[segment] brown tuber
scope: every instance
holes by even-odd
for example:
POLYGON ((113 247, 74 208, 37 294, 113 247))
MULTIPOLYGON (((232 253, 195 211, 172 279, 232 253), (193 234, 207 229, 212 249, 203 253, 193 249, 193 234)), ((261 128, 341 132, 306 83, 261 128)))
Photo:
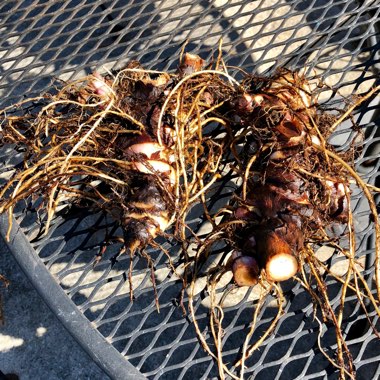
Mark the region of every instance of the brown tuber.
MULTIPOLYGON (((323 127, 323 133, 316 129, 319 118, 317 105, 313 103, 310 87, 304 78, 287 70, 280 70, 271 78, 248 78, 245 84, 250 91, 237 95, 231 103, 231 112, 235 112, 235 131, 244 130, 244 141, 239 133, 230 144, 238 150, 237 145, 243 143, 244 148, 239 160, 239 173, 243 179, 243 194, 239 195, 239 202, 233 214, 234 220, 245 223, 237 223, 228 240, 237 242, 233 247, 242 253, 243 257, 252 257, 264 271, 266 279, 270 281, 284 281, 295 275, 299 268, 299 255, 305 247, 305 241, 318 240, 326 226, 347 221, 349 188, 340 181, 327 178, 336 178, 340 170, 333 167, 327 162, 324 154, 312 145, 317 141, 322 148, 322 139, 327 139, 327 126, 323 127)), ((244 283, 237 278, 235 270, 234 279, 237 284, 244 283)))
POLYGON ((256 260, 250 256, 244 256, 239 252, 234 251, 232 255, 232 270, 235 282, 239 286, 252 286, 257 284, 260 270, 256 260))

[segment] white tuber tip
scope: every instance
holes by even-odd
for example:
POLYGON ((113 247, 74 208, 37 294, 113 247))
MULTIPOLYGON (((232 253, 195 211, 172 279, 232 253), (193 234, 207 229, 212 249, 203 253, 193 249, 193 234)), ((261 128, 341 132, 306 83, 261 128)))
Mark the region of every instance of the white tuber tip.
POLYGON ((313 135, 311 135, 311 140, 312 144, 316 145, 321 146, 321 142, 319 138, 317 136, 313 135))
POLYGON ((92 74, 95 79, 92 80, 90 84, 93 88, 94 89, 96 94, 107 99, 111 97, 112 91, 112 90, 105 81, 104 78, 98 73, 96 72, 92 74))
POLYGON ((266 271, 269 278, 274 281, 284 281, 289 279, 297 273, 298 269, 298 263, 295 257, 291 255, 287 254, 278 254, 269 260, 266 267, 266 271))

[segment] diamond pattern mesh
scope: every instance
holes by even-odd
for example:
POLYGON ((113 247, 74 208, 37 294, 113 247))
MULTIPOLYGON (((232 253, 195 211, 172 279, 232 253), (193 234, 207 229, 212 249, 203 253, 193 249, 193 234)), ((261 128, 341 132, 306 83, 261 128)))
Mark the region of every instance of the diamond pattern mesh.
MULTIPOLYGON (((238 66, 249 72, 264 73, 282 64, 294 69, 304 67, 307 75, 319 77, 332 88, 320 94, 322 100, 338 106, 346 95, 365 92, 378 81, 379 59, 379 24, 380 1, 315 0, 309 1, 280 0, 244 1, 219 0, 213 1, 140 0, 122 1, 71 0, 67 1, 10 0, 0 5, 2 41, 0 47, 0 92, 3 106, 46 91, 56 79, 69 80, 97 69, 102 72, 108 69, 121 68, 128 60, 137 59, 148 68, 170 70, 175 68, 182 45, 187 40, 187 49, 209 59, 222 37, 224 58, 232 73, 239 76, 238 66)), ((134 302, 130 302, 128 280, 129 257, 121 256, 116 261, 112 259, 121 247, 117 242, 109 246, 102 261, 93 268, 94 256, 107 236, 117 236, 120 232, 112 221, 103 214, 63 209, 48 236, 42 237, 36 213, 21 204, 17 220, 43 262, 71 300, 98 331, 145 376, 152 379, 212 379, 218 374, 215 364, 200 346, 190 319, 179 305, 182 282, 168 269, 167 258, 163 253, 151 250, 150 255, 156 260, 155 273, 161 313, 156 311, 150 274, 143 259, 136 256, 133 264, 134 302)), ((337 379, 335 370, 318 350, 318 323, 313 318, 313 308, 309 297, 299 284, 290 281, 284 285, 286 302, 284 315, 272 334, 246 363, 246 373, 253 379, 337 379)), ((372 333, 354 296, 348 298, 343 329, 353 356, 359 379, 380 377, 380 342, 372 333)), ((225 298, 223 349, 225 363, 236 360, 251 319, 257 294, 244 288, 234 290, 225 298)), ((355 119, 364 132, 364 147, 356 166, 365 180, 379 186, 380 146, 378 100, 355 112, 355 119)), ((370 264, 374 244, 373 225, 369 219, 368 207, 359 190, 353 190, 359 254, 367 265, 365 272, 370 282, 373 275, 370 264)), ((207 341, 211 344, 208 312, 209 296, 205 290, 205 278, 199 278, 195 308, 199 326, 207 341)), ((262 312, 253 338, 260 337, 275 315, 274 300, 268 297, 266 306, 262 312)), ((333 327, 323 329, 321 344, 330 356, 334 353, 333 327)), ((2 172, 10 171, 20 158, 10 151, 1 151, 2 172)), ((344 149, 353 137, 344 124, 336 133, 333 140, 344 149)), ((330 297, 336 309, 339 305, 339 286, 333 278, 326 278, 330 297)), ((328 263, 338 271, 344 271, 341 257, 321 251, 328 263)), ((204 225, 195 208, 191 225, 202 234, 204 225)), ((160 241, 177 261, 179 248, 170 242, 160 241)), ((222 249, 211 257, 210 265, 216 265, 223 255, 222 249)), ((226 188, 215 197, 227 200, 232 189, 226 188)), ((185 293, 184 305, 187 309, 188 298, 185 293)))

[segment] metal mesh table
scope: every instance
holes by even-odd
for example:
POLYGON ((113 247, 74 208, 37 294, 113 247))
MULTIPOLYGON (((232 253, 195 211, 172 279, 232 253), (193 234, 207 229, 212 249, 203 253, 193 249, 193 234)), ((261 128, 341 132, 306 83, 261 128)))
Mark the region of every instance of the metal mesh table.
MULTIPOLYGON (((138 60, 148 68, 175 70, 182 45, 188 39, 187 49, 208 59, 217 48, 218 41, 222 36, 224 58, 227 64, 255 73, 268 72, 281 65, 296 69, 305 67, 308 76, 318 76, 332 88, 322 93, 320 98, 338 106, 346 95, 364 92, 379 81, 379 23, 380 1, 286 0, 241 1, 237 0, 194 1, 158 0, 107 1, 87 0, 54 1, 40 0, 10 0, 0 5, 2 39, 0 56, 2 107, 47 90, 56 79, 68 80, 93 71, 122 68, 129 60, 138 60)), ((103 214, 63 209, 47 236, 42 238, 37 213, 27 204, 21 204, 17 213, 9 247, 25 272, 52 310, 81 345, 113 379, 137 378, 168 379, 215 378, 218 373, 214 361, 201 349, 191 321, 178 304, 182 284, 170 272, 165 254, 151 250, 155 263, 157 288, 161 310, 156 312, 149 271, 143 258, 135 257, 133 276, 136 300, 130 303, 127 277, 129 257, 112 258, 120 247, 116 244, 109 247, 102 261, 93 268, 94 258, 106 234, 118 233, 116 225, 103 214)), ((290 281, 283 285, 286 297, 285 314, 273 333, 247 362, 247 376, 253 379, 337 379, 336 369, 319 352, 317 341, 319 326, 313 318, 311 299, 298 283, 290 281)), ((354 296, 348 296, 343 331, 354 359, 358 379, 378 378, 380 374, 380 342, 372 333, 354 296)), ((379 186, 380 147, 379 104, 375 101, 356 110, 354 118, 364 133, 364 147, 356 166, 365 180, 379 186)), ((238 289, 225 310, 223 348, 226 362, 235 360, 241 345, 241 337, 251 321, 255 298, 247 288, 238 289)), ((358 254, 367 263, 364 273, 371 282, 374 239, 368 208, 360 192, 354 189, 353 198, 358 239, 358 254)), ((206 339, 211 338, 208 323, 208 295, 200 280, 195 307, 200 327, 206 339)), ((4 174, 20 162, 21 153, 3 149, 0 154, 4 174)), ((270 298, 262 313, 254 336, 260 336, 270 322, 274 312, 270 298)), ((336 132, 335 140, 344 149, 354 137, 344 125, 336 132)), ((327 326, 322 337, 322 345, 329 354, 334 353, 333 328, 327 326)), ((326 278, 333 305, 339 304, 339 285, 332 279, 326 278)), ((201 233, 202 221, 195 208, 191 225, 201 233)), ((180 251, 173 242, 162 242, 175 259, 180 251)), ((3 237, 7 228, 7 217, 1 216, 0 229, 3 237)), ((334 255, 328 260, 331 266, 338 265, 341 258, 334 255)), ((214 252, 213 261, 220 260, 220 252, 214 252)), ((229 197, 227 191, 218 198, 229 197)))

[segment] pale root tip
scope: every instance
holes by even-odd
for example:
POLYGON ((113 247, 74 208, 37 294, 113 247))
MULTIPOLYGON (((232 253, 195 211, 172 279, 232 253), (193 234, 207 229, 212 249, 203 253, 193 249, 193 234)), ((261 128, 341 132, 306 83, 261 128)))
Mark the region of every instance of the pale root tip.
POLYGON ((310 108, 311 106, 311 102, 310 95, 308 95, 305 91, 301 90, 299 90, 299 94, 303 103, 306 108, 310 108))
POLYGON ((311 141, 314 145, 321 146, 321 142, 319 138, 317 136, 313 135, 311 137, 311 141))
POLYGON ((269 159, 272 160, 281 160, 286 158, 287 156, 284 151, 279 150, 277 151, 276 151, 270 155, 269 159))
POLYGON ((253 100, 251 96, 249 94, 245 93, 243 96, 248 103, 252 103, 252 99, 253 100))
POLYGON ((92 80, 91 85, 92 87, 95 91, 95 93, 102 97, 110 97, 112 93, 112 89, 108 86, 102 77, 98 74, 93 74, 94 77, 98 79, 96 79, 92 80))

